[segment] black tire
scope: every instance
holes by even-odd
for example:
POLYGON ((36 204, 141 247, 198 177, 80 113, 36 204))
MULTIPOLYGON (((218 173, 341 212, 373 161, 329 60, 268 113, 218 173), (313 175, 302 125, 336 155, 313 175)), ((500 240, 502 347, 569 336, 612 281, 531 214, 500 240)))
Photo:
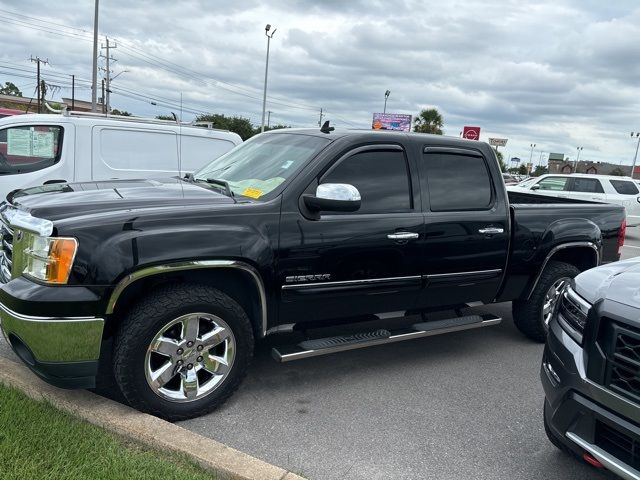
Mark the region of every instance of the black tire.
POLYGON ((241 306, 226 294, 209 286, 194 284, 176 284, 159 288, 144 297, 130 308, 120 324, 114 340, 113 355, 113 370, 116 381, 122 393, 131 406, 137 409, 171 421, 183 420, 203 415, 212 411, 224 403, 238 387, 246 374, 253 355, 254 339, 251 323, 241 306), (181 403, 165 399, 155 392, 148 383, 145 374, 146 365, 145 356, 154 336, 175 319, 195 312, 212 314, 225 321, 233 334, 235 345, 235 356, 230 369, 226 376, 216 388, 201 398, 181 403))
POLYGON ((531 296, 528 300, 517 300, 512 302, 512 310, 514 322, 517 328, 525 335, 534 341, 543 343, 546 339, 548 328, 543 319, 543 311, 546 294, 556 281, 562 278, 573 278, 581 272, 575 266, 563 262, 551 261, 546 266, 540 277, 538 282, 531 296))

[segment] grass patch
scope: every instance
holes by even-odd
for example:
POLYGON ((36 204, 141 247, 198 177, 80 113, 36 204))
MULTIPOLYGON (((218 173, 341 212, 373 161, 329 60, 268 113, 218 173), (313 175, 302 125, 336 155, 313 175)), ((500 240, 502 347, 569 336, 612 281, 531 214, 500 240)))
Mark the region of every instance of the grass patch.
POLYGON ((34 401, 17 390, 0 385, 0 479, 55 479, 84 480, 88 479, 211 480, 216 477, 181 456, 148 449, 127 441, 103 429, 77 419, 44 402, 34 401))

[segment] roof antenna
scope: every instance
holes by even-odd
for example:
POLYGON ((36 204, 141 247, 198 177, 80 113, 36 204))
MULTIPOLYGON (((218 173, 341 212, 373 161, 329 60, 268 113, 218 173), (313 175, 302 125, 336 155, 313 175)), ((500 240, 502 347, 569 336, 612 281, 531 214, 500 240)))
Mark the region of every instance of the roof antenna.
POLYGON ((335 127, 329 126, 329 120, 325 121, 320 130, 323 133, 330 133, 330 132, 335 130, 335 127))

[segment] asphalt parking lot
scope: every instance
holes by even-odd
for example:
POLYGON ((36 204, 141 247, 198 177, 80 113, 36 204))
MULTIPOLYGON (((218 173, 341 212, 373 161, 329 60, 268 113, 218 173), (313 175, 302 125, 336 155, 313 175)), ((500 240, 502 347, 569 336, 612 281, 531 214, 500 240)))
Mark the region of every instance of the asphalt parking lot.
MULTIPOLYGON (((241 388, 221 409, 207 416, 180 423, 184 427, 312 479, 563 479, 605 479, 609 476, 559 452, 546 439, 542 422, 543 393, 538 377, 542 346, 526 339, 513 326, 509 304, 488 306, 485 310, 503 317, 503 323, 497 326, 281 364, 271 360, 269 343, 260 344, 248 376, 241 388)), ((640 255, 640 228, 629 229, 623 259, 640 255)), ((0 339, 0 355, 14 355, 0 339)))

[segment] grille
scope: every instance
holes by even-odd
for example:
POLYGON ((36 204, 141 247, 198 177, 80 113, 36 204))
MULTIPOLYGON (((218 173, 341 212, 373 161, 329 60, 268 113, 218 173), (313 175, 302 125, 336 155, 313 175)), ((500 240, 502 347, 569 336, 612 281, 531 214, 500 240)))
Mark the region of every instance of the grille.
POLYGON ((0 213, 0 283, 7 283, 11 278, 13 247, 13 231, 4 217, 0 213))
POLYGON ((595 436, 595 444, 626 464, 636 469, 640 469, 640 442, 630 436, 615 429, 600 421, 596 421, 595 436))
POLYGON ((615 341, 612 354, 609 356, 608 367, 609 388, 630 397, 640 403, 640 332, 633 331, 617 327, 616 332, 615 341))

